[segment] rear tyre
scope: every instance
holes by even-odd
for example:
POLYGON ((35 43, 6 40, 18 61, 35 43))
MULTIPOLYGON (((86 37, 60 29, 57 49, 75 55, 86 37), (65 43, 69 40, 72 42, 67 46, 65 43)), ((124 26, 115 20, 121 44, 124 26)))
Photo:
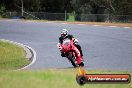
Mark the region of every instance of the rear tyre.
POLYGON ((82 61, 79 65, 79 66, 84 67, 84 63, 82 61))

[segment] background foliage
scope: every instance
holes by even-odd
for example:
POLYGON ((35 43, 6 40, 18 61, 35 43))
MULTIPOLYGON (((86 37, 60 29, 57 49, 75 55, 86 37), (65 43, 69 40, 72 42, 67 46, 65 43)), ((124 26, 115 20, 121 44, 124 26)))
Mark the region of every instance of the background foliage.
MULTIPOLYGON (((73 12, 80 14, 107 14, 124 15, 132 15, 132 0, 23 0, 24 5, 24 9, 25 11, 34 12, 45 12, 60 13, 64 13, 65 11, 65 10, 70 13, 74 13, 73 12)), ((21 4, 22 0, 0 0, 0 12, 2 12, 6 10, 7 11, 12 11, 17 12, 21 11, 21 4)))

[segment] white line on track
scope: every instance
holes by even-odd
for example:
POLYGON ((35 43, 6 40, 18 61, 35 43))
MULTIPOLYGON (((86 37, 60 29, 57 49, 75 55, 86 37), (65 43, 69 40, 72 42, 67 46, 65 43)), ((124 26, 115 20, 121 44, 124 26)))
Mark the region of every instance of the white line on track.
POLYGON ((126 28, 131 28, 129 27, 123 27, 126 28))
POLYGON ((28 22, 35 22, 33 21, 27 20, 29 21, 25 21, 28 22))
POLYGON ((68 24, 66 23, 60 23, 63 24, 68 24))
POLYGON ((110 27, 118 27, 116 26, 107 26, 110 27))
POLYGON ((52 22, 44 22, 47 23, 54 23, 52 22))
POLYGON ((92 25, 95 26, 103 26, 101 25, 92 25))
POLYGON ((9 19, 8 19, 7 21, 13 21, 9 19))
POLYGON ((84 24, 76 24, 79 25, 86 25, 84 24))
MULTIPOLYGON (((109 27, 111 27, 114 28, 119 26, 106 26, 109 27)), ((132 27, 123 27, 121 28, 125 28, 128 29, 132 27)), ((12 19, 8 19, 7 21, 14 21, 12 19)), ((92 25, 94 26, 98 26, 96 27, 101 26, 103 25, 101 25, 92 25)), ((55 23, 53 22, 44 22, 47 23, 55 23)), ((34 22, 32 21, 28 20, 30 21, 25 21, 28 22, 34 22)), ((76 24, 79 25, 86 25, 84 24, 76 24)), ((63 24, 69 24, 67 23, 60 23, 63 24)))
POLYGON ((23 45, 26 47, 30 49, 31 50, 32 50, 33 55, 34 55, 31 63, 28 65, 22 68, 18 69, 19 70, 25 69, 26 68, 30 66, 35 63, 37 54, 36 55, 36 51, 32 48, 26 45, 23 45))

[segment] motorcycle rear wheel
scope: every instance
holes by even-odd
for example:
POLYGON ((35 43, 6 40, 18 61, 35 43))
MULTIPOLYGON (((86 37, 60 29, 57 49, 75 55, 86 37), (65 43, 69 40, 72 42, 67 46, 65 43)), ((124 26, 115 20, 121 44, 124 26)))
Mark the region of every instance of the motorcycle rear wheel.
POLYGON ((84 67, 84 63, 82 61, 79 65, 79 66, 84 67))

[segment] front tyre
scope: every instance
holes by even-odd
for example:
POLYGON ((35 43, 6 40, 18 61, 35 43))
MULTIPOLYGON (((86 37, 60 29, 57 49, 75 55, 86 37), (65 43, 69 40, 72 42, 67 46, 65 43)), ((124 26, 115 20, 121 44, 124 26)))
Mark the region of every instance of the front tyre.
POLYGON ((74 67, 77 67, 77 64, 75 63, 76 61, 75 57, 72 52, 70 52, 68 57, 70 61, 74 67))

